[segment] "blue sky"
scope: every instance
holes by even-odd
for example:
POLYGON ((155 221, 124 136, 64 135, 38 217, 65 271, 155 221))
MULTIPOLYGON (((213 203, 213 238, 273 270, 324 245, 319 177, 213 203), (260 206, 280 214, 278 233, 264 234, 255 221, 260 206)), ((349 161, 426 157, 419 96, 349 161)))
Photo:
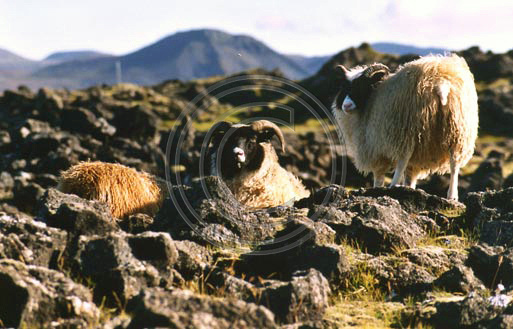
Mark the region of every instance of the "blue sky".
POLYGON ((0 47, 32 59, 41 59, 52 52, 60 50, 93 49, 114 54, 124 54, 142 47, 174 32, 195 28, 217 28, 232 33, 249 34, 263 41, 276 50, 285 53, 311 55, 331 54, 362 42, 390 41, 421 46, 437 46, 452 49, 462 49, 474 45, 497 52, 502 52, 513 49, 513 0, 494 1, 432 0, 423 1, 403 0, 384 1, 368 0, 310 1, 294 0, 224 1, 149 0, 145 1, 92 0, 84 1, 62 0, 0 0, 0 47))

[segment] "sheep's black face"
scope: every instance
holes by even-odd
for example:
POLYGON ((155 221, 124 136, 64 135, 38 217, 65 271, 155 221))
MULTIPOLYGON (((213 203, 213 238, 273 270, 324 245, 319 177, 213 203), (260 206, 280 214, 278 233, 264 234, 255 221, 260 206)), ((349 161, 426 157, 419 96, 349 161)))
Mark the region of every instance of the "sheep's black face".
POLYGON ((345 112, 348 112, 356 109, 356 104, 353 102, 351 97, 352 91, 351 81, 345 79, 340 82, 340 90, 336 96, 334 105, 337 110, 341 110, 345 112))
POLYGON ((334 105, 336 109, 349 113, 357 109, 364 110, 373 92, 379 83, 387 77, 389 72, 387 68, 383 65, 374 65, 367 68, 360 68, 349 71, 346 70, 342 72, 342 78, 340 86, 340 90, 336 97, 334 105))
POLYGON ((221 156, 221 166, 222 170, 221 175, 228 180, 244 170, 250 170, 257 169, 261 162, 257 157, 262 156, 258 144, 261 140, 259 135, 248 127, 242 127, 227 133, 221 142, 220 147, 218 151, 221 156))

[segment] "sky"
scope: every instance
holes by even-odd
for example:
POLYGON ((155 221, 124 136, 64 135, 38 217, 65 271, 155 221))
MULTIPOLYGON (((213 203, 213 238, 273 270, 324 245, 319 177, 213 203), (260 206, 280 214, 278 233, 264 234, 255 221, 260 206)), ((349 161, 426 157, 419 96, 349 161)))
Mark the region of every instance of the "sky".
POLYGON ((262 41, 272 48, 282 53, 309 55, 328 55, 361 43, 387 41, 425 47, 432 46, 458 50, 477 45, 486 51, 503 52, 513 49, 513 0, 451 0, 427 0, 422 1, 404 0, 337 0, 318 0, 314 1, 290 0, 227 1, 161 0, 136 1, 132 0, 89 0, 85 1, 67 0, 0 0, 0 47, 31 59, 41 59, 53 52, 60 51, 90 49, 117 55, 122 55, 141 48, 178 31, 202 28, 213 28, 236 34, 248 34, 262 41))

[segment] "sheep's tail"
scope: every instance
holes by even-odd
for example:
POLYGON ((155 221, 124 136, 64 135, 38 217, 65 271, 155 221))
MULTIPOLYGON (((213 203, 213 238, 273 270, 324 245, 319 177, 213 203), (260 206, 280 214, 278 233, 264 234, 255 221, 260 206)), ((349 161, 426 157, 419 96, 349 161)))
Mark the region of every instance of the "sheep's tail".
POLYGON ((441 83, 436 86, 436 91, 440 99, 442 105, 444 106, 447 104, 448 96, 450 92, 451 89, 451 85, 449 81, 443 80, 441 83))

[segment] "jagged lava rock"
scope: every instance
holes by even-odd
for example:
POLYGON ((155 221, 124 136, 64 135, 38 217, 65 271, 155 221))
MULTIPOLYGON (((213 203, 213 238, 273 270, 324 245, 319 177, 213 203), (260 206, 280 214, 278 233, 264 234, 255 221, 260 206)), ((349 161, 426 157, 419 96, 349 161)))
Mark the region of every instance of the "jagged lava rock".
POLYGON ((42 222, 36 221, 29 217, 12 215, 0 212, 0 258, 9 258, 22 261, 27 264, 37 265, 47 267, 51 266, 51 264, 65 248, 67 240, 67 235, 65 231, 49 227, 42 222))
POLYGON ((347 192, 339 188, 330 187, 319 191, 311 197, 312 201, 301 201, 313 204, 309 211, 308 216, 313 219, 328 225, 337 232, 337 241, 342 241, 348 239, 355 241, 370 253, 378 253, 389 252, 398 247, 413 247, 417 241, 429 233, 438 231, 439 227, 432 219, 426 216, 429 211, 443 210, 464 207, 462 205, 429 195, 422 191, 399 187, 389 189, 377 188, 347 192))
POLYGON ((81 327, 92 326, 99 321, 100 312, 92 301, 91 294, 87 288, 74 282, 61 273, 47 268, 24 264, 13 260, 0 260, 0 317, 3 325, 9 327, 35 327, 66 326, 81 327))
POLYGON ((271 275, 282 280, 290 280, 294 272, 313 268, 319 271, 332 283, 336 285, 349 270, 349 264, 344 249, 335 243, 335 233, 328 225, 321 223, 316 223, 305 217, 297 217, 289 220, 284 229, 277 233, 271 243, 261 245, 249 253, 242 255, 240 259, 235 265, 236 270, 241 273, 266 277, 271 275))
POLYGON ((161 288, 150 288, 143 290, 128 303, 127 310, 134 315, 128 328, 153 327, 170 327, 183 328, 187 327, 202 328, 277 328, 273 314, 267 308, 238 300, 222 299, 196 294, 189 291, 177 290, 168 291, 161 288))
POLYGON ((169 231, 174 239, 188 239, 204 244, 209 241, 217 245, 228 247, 257 244, 272 237, 276 229, 276 223, 265 212, 251 211, 239 203, 225 184, 219 177, 208 176, 192 184, 191 188, 181 186, 173 187, 174 198, 165 200, 161 211, 157 214, 153 228, 154 230, 169 231))
POLYGON ((281 323, 291 323, 321 320, 328 306, 329 302, 328 298, 331 292, 328 281, 320 272, 314 269, 306 271, 295 272, 290 282, 275 282, 262 289, 260 293, 260 303, 269 308, 281 323))
POLYGON ((38 218, 45 222, 50 226, 63 229, 75 235, 86 234, 101 234, 109 232, 116 231, 118 228, 106 204, 96 201, 85 200, 75 195, 67 194, 61 192, 55 189, 48 189, 40 201, 38 218))
POLYGON ((508 188, 503 190, 486 192, 470 193, 465 201, 467 208, 466 218, 469 226, 476 228, 480 231, 480 240, 491 245, 513 246, 513 188, 508 188))
POLYGON ((468 258, 465 264, 471 267, 477 277, 488 287, 494 288, 494 286, 500 283, 506 286, 513 285, 513 247, 508 248, 500 247, 494 247, 483 244, 479 244, 470 248, 468 258))

